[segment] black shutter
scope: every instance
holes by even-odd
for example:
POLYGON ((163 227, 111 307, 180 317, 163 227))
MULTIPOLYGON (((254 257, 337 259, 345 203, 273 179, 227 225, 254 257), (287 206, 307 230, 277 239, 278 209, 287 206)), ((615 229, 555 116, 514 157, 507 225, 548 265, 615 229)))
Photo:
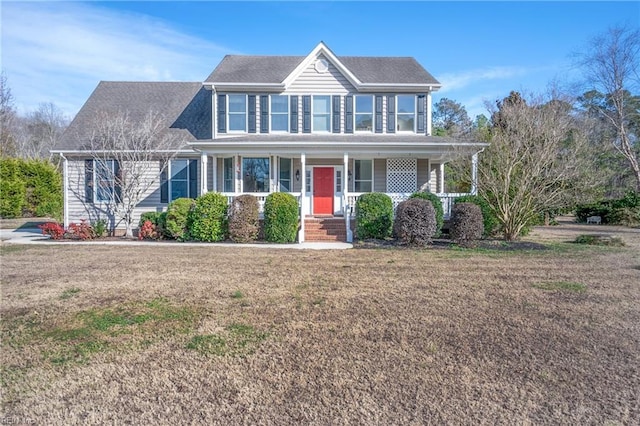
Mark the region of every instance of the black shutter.
POLYGON ((218 119, 217 127, 219 133, 226 133, 226 95, 218 95, 218 110, 217 121, 218 119))
POLYGON ((353 133, 354 129, 353 124, 353 95, 349 95, 345 97, 345 133, 353 133))
POLYGON ((84 185, 85 193, 85 202, 93 203, 94 199, 94 175, 93 177, 94 161, 91 159, 85 161, 85 187, 84 185))
POLYGON ((114 168, 113 172, 114 182, 113 181, 114 189, 114 194, 115 202, 119 204, 122 200, 122 184, 123 178, 119 162, 116 160, 114 160, 114 168))
POLYGON ((417 114, 418 112, 417 121, 417 133, 426 133, 426 122, 425 103, 426 95, 418 95, 417 100, 418 98, 417 114))
POLYGON ((195 199, 198 195, 198 160, 189 160, 188 166, 189 182, 189 197, 195 199))
POLYGON ((383 100, 382 96, 378 95, 375 98, 375 133, 383 133, 383 122, 382 118, 383 114, 383 100))
POLYGON ((164 161, 160 161, 160 167, 161 171, 160 176, 160 203, 169 203, 168 190, 168 163, 164 161))
POLYGON ((303 133, 311 133, 311 95, 302 95, 303 105, 303 133))
POLYGON ((298 133, 298 96, 291 96, 290 101, 290 133, 298 133))
POLYGON ((261 117, 260 130, 261 133, 269 133, 269 95, 261 95, 260 98, 261 117))
POLYGON ((395 133, 395 129, 396 125, 395 121, 395 96, 389 95, 387 98, 387 133, 395 133))
POLYGON ((248 133, 256 133, 256 95, 248 95, 248 133))
POLYGON ((332 100, 332 108, 333 118, 332 122, 333 126, 333 133, 340 133, 340 122, 341 114, 340 95, 333 95, 332 100))

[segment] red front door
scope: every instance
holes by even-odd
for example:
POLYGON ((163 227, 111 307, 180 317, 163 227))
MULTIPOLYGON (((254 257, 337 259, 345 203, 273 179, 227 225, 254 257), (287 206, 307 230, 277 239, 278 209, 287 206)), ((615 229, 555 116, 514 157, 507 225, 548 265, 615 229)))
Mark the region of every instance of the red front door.
POLYGON ((333 215, 333 207, 334 193, 333 190, 334 184, 333 180, 334 176, 334 169, 331 167, 315 167, 313 170, 313 214, 318 215, 333 215))

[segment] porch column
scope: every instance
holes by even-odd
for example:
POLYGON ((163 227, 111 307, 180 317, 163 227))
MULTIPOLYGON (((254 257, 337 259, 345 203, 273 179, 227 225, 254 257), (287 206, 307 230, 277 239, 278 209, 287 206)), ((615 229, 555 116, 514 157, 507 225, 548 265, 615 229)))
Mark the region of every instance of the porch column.
POLYGON ((439 180, 438 184, 440 193, 444 193, 445 191, 445 183, 444 176, 445 166, 442 162, 439 166, 439 180))
POLYGON ((64 229, 67 229, 69 225, 69 200, 68 196, 69 180, 68 159, 63 155, 60 156, 63 158, 63 223, 64 229))
POLYGON ((303 243, 305 240, 305 223, 306 201, 306 157, 305 153, 301 153, 301 206, 300 219, 301 221, 299 235, 298 237, 299 243, 303 243))
POLYGON ((426 135, 431 136, 432 134, 432 98, 431 91, 428 91, 426 97, 426 104, 427 102, 426 111, 426 135))
POLYGON ((213 157, 212 158, 212 172, 213 176, 212 183, 212 189, 214 192, 218 192, 217 171, 217 157, 215 156, 213 157))
POLYGON ((353 241, 353 235, 351 229, 350 223, 351 219, 350 214, 350 207, 348 204, 348 172, 349 158, 348 153, 344 153, 343 161, 344 167, 342 187, 344 201, 343 202, 343 213, 345 217, 346 235, 347 242, 352 243, 353 241))
POLYGON ((477 176, 478 164, 478 153, 474 153, 472 157, 472 177, 471 188, 471 192, 473 195, 477 195, 477 190, 478 190, 477 186, 478 180, 477 176))
POLYGON ((206 194, 208 191, 207 177, 208 173, 208 166, 207 168, 208 162, 208 158, 207 154, 203 152, 202 154, 201 152, 201 194, 206 194))

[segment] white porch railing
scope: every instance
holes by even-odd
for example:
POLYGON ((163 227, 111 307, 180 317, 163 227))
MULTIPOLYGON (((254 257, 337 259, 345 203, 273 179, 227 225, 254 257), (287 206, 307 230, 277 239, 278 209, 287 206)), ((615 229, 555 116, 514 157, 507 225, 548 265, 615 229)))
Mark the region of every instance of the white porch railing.
MULTIPOLYGON (((442 204, 444 213, 444 220, 449 219, 455 198, 470 194, 466 193, 437 193, 436 196, 438 196, 442 204)), ((357 198, 364 193, 348 193, 345 198, 345 210, 348 215, 352 217, 355 213, 355 205, 357 198)), ((412 193, 385 193, 392 199, 394 212, 400 202, 408 199, 412 193)))

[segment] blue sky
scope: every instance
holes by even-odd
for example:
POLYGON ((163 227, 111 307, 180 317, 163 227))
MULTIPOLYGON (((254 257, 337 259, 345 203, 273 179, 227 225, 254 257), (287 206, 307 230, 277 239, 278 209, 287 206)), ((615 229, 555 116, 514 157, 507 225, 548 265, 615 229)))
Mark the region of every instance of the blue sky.
POLYGON ((486 111, 483 103, 504 97, 512 90, 538 93, 544 91, 552 80, 568 85, 579 77, 577 70, 571 67, 570 54, 583 47, 590 38, 617 23, 640 27, 640 2, 260 2, 51 2, 19 2, 1 1, 2 65, 20 113, 35 109, 40 102, 54 102, 70 117, 74 116, 100 80, 203 81, 226 54, 306 55, 322 40, 339 56, 413 56, 444 85, 433 101, 446 97, 463 103, 472 117, 486 111))

